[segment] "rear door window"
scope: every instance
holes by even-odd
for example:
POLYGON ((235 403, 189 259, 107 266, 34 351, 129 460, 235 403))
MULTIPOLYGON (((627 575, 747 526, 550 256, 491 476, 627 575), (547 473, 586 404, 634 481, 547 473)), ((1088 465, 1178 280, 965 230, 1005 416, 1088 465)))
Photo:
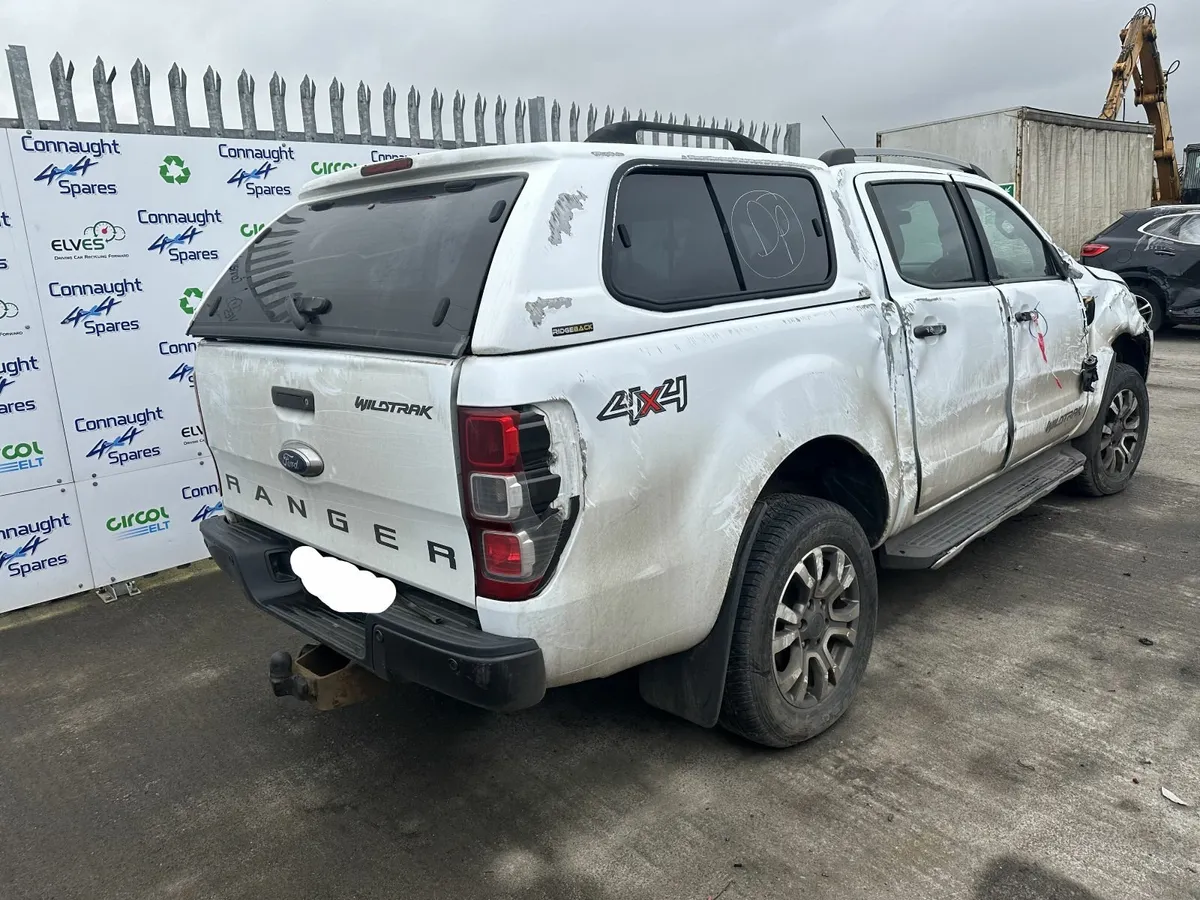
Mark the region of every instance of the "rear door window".
POLYGON ((979 277, 972 266, 963 229, 947 191, 948 185, 940 182, 881 182, 870 185, 869 189, 877 214, 884 228, 887 242, 898 272, 905 281, 919 286, 945 288, 978 283, 979 277))
POLYGON ((257 236, 225 273, 204 302, 189 331, 193 336, 386 350, 453 358, 465 353, 491 261, 504 225, 525 180, 519 175, 403 187, 296 206, 257 236))

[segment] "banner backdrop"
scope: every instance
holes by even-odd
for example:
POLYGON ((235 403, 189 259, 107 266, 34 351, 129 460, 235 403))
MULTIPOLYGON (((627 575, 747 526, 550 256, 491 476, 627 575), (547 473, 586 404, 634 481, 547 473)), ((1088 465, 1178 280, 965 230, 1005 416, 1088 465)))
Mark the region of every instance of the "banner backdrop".
POLYGON ((193 312, 222 269, 251 237, 296 201, 301 185, 319 175, 421 151, 409 148, 81 132, 9 131, 0 145, 0 612, 90 587, 102 586, 205 557, 197 523, 220 510, 219 489, 200 426, 191 371, 195 346, 184 334, 193 312), (41 557, 50 538, 31 544, 21 527, 68 515, 79 545, 70 555, 72 577, 19 562, 41 557), (91 560, 87 578, 73 577, 79 565, 91 560), (71 486, 65 494, 50 485, 71 486))

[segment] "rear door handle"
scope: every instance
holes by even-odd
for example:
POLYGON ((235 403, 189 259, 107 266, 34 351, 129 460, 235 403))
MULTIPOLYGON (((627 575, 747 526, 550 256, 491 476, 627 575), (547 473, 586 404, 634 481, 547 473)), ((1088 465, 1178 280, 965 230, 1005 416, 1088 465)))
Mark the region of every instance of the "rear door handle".
POLYGON ((1161 256, 1173 257, 1177 254, 1174 250, 1163 248, 1165 249, 1157 249, 1153 250, 1154 254, 1161 256))
POLYGON ((923 339, 925 338, 943 335, 947 332, 946 324, 940 323, 934 323, 932 324, 923 324, 915 326, 913 330, 914 337, 923 339))

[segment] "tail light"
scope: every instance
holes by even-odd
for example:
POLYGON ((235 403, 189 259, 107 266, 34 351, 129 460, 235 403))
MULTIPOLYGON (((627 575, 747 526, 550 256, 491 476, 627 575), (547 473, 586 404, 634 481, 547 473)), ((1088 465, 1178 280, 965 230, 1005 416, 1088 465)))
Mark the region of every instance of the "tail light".
POLYGON ((524 600, 536 593, 547 578, 566 541, 578 507, 580 473, 582 469, 577 443, 554 437, 554 414, 536 408, 463 409, 459 413, 459 433, 465 510, 471 538, 479 595, 500 600, 524 600))
POLYGON ((1090 242, 1083 245, 1081 249, 1081 258, 1089 258, 1098 256, 1110 249, 1109 246, 1101 243, 1090 242))

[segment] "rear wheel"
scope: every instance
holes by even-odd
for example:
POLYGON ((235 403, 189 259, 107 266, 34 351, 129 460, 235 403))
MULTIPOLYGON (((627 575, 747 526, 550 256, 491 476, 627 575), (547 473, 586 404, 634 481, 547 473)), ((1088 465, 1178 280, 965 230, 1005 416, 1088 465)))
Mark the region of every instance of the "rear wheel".
POLYGON ((1128 364, 1114 363, 1101 410, 1091 428, 1074 446, 1086 456, 1084 472, 1075 479, 1074 486, 1084 493, 1093 496, 1105 496, 1123 491, 1135 473, 1143 452, 1149 424, 1149 400, 1145 383, 1140 373, 1128 364))
POLYGON ((825 500, 795 495, 779 495, 768 499, 768 511, 754 543, 742 586, 727 673, 721 719, 722 726, 754 742, 773 747, 787 747, 816 736, 834 724, 848 708, 865 671, 875 631, 877 607, 876 573, 869 544, 858 522, 843 508, 825 500))

